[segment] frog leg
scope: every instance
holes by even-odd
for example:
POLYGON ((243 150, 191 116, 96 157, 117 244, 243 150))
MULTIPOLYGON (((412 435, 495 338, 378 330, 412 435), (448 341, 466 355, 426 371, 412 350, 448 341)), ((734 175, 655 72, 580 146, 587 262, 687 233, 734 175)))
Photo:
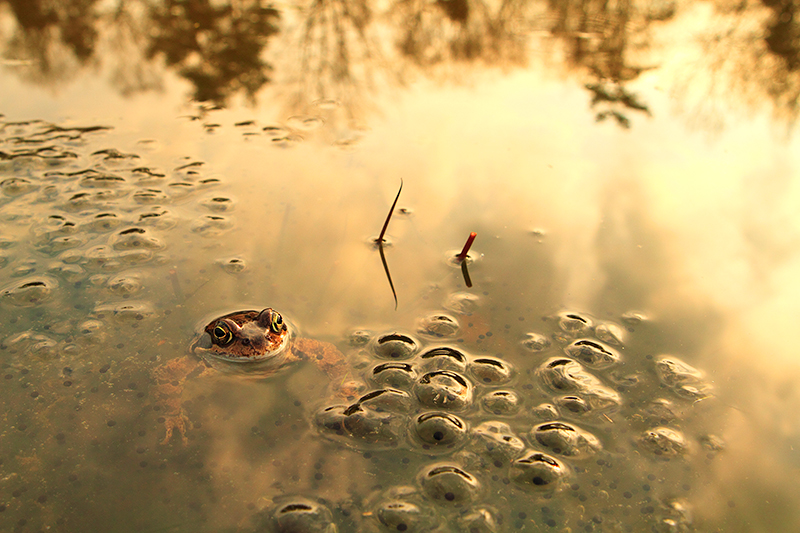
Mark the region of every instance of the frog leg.
POLYGON ((311 339, 300 338, 293 340, 292 349, 292 358, 308 360, 312 362, 326 374, 336 386, 337 391, 343 396, 348 398, 358 396, 364 386, 352 380, 347 380, 350 376, 350 370, 346 363, 346 358, 336 346, 330 343, 311 339))
POLYGON ((187 430, 187 424, 189 421, 188 417, 182 409, 178 413, 165 417, 164 423, 166 432, 165 437, 160 443, 162 445, 168 444, 172 438, 174 430, 177 429, 181 437, 182 443, 184 446, 188 444, 188 438, 186 434, 187 430))
POLYGON ((183 408, 182 396, 185 382, 188 378, 203 375, 211 371, 204 364, 193 357, 184 356, 173 360, 154 369, 152 373, 156 383, 154 390, 157 404, 164 413, 164 423, 166 431, 165 439, 161 441, 162 446, 171 440, 175 430, 179 432, 184 446, 189 442, 186 435, 189 419, 183 408))

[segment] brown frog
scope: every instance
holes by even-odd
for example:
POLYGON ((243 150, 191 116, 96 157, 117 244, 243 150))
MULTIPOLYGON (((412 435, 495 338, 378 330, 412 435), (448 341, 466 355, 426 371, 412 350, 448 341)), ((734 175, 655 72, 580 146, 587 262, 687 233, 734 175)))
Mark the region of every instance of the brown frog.
POLYGON ((291 363, 300 360, 311 360, 332 379, 342 381, 347 373, 343 354, 332 344, 316 340, 297 337, 293 329, 278 312, 270 308, 259 311, 251 310, 234 312, 212 320, 192 344, 191 350, 195 355, 175 359, 154 370, 156 400, 163 411, 166 434, 162 444, 168 443, 177 429, 185 445, 188 441, 186 434, 188 419, 183 409, 181 397, 186 379, 217 371, 249 379, 262 379, 275 373, 291 363))

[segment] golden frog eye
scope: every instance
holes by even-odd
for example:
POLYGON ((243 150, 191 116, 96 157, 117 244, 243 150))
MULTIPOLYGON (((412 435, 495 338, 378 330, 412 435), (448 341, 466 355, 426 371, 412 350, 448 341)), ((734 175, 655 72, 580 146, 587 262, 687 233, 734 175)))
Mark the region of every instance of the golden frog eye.
POLYGON ((233 341, 233 335, 228 326, 221 322, 213 328, 212 332, 212 336, 216 344, 221 346, 225 346, 229 344, 233 341))
POLYGON ((284 326, 282 318, 280 314, 274 311, 270 323, 270 328, 272 332, 277 334, 281 332, 284 326))

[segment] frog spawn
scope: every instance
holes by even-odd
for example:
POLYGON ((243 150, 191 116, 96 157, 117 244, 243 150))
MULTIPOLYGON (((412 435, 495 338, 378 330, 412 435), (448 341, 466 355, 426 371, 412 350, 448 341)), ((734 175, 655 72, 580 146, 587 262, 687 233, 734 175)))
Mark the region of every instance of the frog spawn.
MULTIPOLYGON (((391 406, 374 409, 374 419, 391 413, 380 425, 393 428, 390 435, 372 431, 375 438, 365 445, 359 436, 340 433, 345 421, 334 424, 339 442, 358 449, 419 451, 422 463, 414 484, 401 499, 379 497, 371 515, 376 530, 429 531, 443 523, 475 525, 475 531, 505 531, 508 509, 481 506, 486 495, 511 490, 537 501, 548 500, 540 523, 557 525, 564 520, 551 512, 549 503, 576 497, 591 524, 624 529, 631 519, 615 516, 593 495, 618 493, 624 507, 638 498, 641 507, 635 510, 643 528, 683 531, 692 520, 686 501, 673 496, 692 484, 686 463, 694 460, 694 451, 706 448, 707 434, 693 437, 681 428, 682 420, 691 415, 697 396, 682 386, 711 395, 702 373, 672 356, 647 357, 625 350, 628 332, 616 324, 572 312, 555 316, 549 335, 532 331, 519 346, 520 356, 486 356, 469 354, 456 336, 453 343, 429 346, 408 334, 392 332, 367 339, 360 329, 358 347, 372 353, 375 363, 365 365, 364 379, 377 390, 393 388, 407 392, 410 399, 402 411, 391 406), (634 460, 630 465, 617 458, 622 449, 636 453, 622 452, 634 460), (640 468, 654 472, 639 482, 640 468), (677 489, 669 490, 670 480, 679 480, 677 489), (405 425, 393 425, 397 417, 406 421, 405 425), (392 349, 379 352, 387 342, 392 349)), ((353 415, 368 405, 361 399, 353 415)), ((331 428, 319 427, 323 435, 331 436, 331 428)), ((442 342, 439 337, 422 335, 432 342, 442 342)))
MULTIPOLYGON (((4 449, 25 450, 18 458, 7 452, 0 459, 0 487, 4 494, 21 493, 0 503, 3 524, 16 524, 18 530, 77 529, 76 524, 56 526, 58 520, 94 515, 82 502, 124 498, 120 474, 130 475, 130 484, 149 483, 156 477, 138 478, 163 463, 164 454, 154 451, 164 411, 153 399, 151 371, 165 354, 179 353, 182 346, 164 345, 170 337, 164 334, 176 323, 168 318, 176 303, 182 303, 181 285, 195 288, 200 282, 187 283, 193 272, 182 263, 183 271, 167 277, 165 263, 175 256, 183 256, 192 220, 209 214, 196 198, 197 192, 216 187, 220 180, 210 181, 199 171, 157 170, 139 157, 115 157, 110 150, 92 152, 88 147, 110 142, 102 128, 64 128, 41 122, 10 124, 0 120, 0 144, 14 156, 0 160, 0 205, 9 235, 0 235, 0 265, 7 275, 0 287, 0 306, 9 317, 0 338, 3 354, 3 411, 14 415, 4 449), (95 482, 108 488, 98 495, 95 482)), ((172 486, 176 504, 192 492, 172 486)), ((177 514, 178 522, 196 519, 177 514)), ((163 488, 158 480, 152 487, 163 488)))

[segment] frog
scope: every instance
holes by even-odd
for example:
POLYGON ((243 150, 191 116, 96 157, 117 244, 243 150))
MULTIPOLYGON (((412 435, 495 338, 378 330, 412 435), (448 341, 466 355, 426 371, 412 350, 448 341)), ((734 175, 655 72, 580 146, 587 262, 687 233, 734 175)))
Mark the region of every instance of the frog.
POLYGON ((333 381, 342 395, 348 396, 347 368, 344 356, 335 345, 322 341, 298 336, 295 328, 277 311, 269 307, 261 310, 241 310, 222 315, 210 321, 190 345, 191 353, 172 360, 154 370, 156 404, 162 409, 166 434, 161 444, 168 444, 177 432, 185 446, 190 441, 187 436, 189 421, 182 404, 182 395, 186 380, 218 372, 243 379, 258 380, 270 377, 298 361, 311 361, 333 381))

